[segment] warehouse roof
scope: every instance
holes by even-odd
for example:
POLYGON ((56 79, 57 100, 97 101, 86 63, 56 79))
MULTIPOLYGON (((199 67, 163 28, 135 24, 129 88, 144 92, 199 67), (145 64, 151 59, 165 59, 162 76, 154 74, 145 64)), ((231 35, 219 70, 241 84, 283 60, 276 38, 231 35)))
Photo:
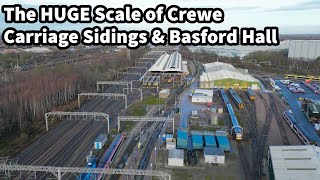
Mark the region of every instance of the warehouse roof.
POLYGON ((150 68, 148 71, 151 72, 177 72, 175 71, 181 72, 182 70, 182 61, 181 54, 177 52, 174 52, 174 53, 170 55, 166 54, 161 55, 157 60, 150 68))
POLYGON ((107 136, 107 134, 101 134, 96 138, 95 142, 102 142, 107 136))
POLYGON ((219 62, 214 62, 212 63, 204 64, 205 71, 204 71, 200 77, 200 81, 212 81, 226 79, 236 79, 244 81, 255 82, 260 82, 252 76, 245 70, 236 68, 230 64, 219 62))
POLYGON ((270 151, 270 155, 275 179, 278 180, 290 180, 313 179, 319 179, 320 173, 320 147, 314 146, 310 146, 301 145, 297 146, 269 146, 270 151))
POLYGON ((164 54, 160 56, 154 64, 150 67, 149 71, 163 71, 165 68, 167 63, 170 56, 168 54, 164 54))
POLYGON ((170 148, 168 157, 171 158, 175 158, 184 159, 184 150, 182 149, 171 149, 170 148))
POLYGON ((224 152, 222 148, 214 147, 205 147, 204 150, 204 154, 207 155, 213 155, 224 156, 224 152))

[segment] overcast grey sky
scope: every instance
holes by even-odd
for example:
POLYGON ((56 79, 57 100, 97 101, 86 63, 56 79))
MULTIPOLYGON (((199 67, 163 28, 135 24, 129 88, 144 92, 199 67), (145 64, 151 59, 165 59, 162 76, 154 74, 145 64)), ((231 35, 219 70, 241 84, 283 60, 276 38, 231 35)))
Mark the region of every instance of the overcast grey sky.
MULTIPOLYGON (((101 4, 110 7, 121 7, 125 4, 131 4, 135 7, 143 8, 154 7, 158 4, 162 3, 168 5, 172 5, 173 3, 182 7, 219 7, 223 9, 225 13, 225 21, 220 24, 209 24, 212 29, 228 29, 232 26, 247 27, 255 27, 260 29, 266 26, 279 26, 281 34, 306 33, 316 33, 320 34, 320 0, 240 0, 147 0, 94 0, 74 0, 70 1, 62 0, 9 0, 11 1, 2 2, 2 4, 22 4, 34 6, 42 4, 77 4, 75 5, 86 4, 94 5, 101 4)), ((182 29, 199 29, 203 26, 209 26, 206 24, 177 24, 173 25, 166 22, 162 24, 128 24, 116 25, 120 28, 125 29, 150 29, 156 26, 159 26, 163 28, 174 27, 178 27, 182 29)), ((31 26, 21 24, 17 27, 24 29, 30 29, 41 25, 35 25, 31 26)), ((53 28, 62 28, 65 26, 56 24, 53 28)), ((73 27, 82 27, 82 25, 73 25, 73 27)), ((3 15, 1 15, 1 25, 3 22, 3 15)), ((5 28, 3 25, 0 30, 5 28)), ((13 26, 8 24, 5 26, 13 26)))

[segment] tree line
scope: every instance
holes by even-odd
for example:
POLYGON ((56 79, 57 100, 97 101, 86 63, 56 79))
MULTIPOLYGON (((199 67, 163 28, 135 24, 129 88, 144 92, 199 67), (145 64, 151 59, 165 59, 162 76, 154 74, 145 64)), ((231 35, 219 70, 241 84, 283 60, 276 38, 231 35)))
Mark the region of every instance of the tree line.
MULTIPOLYGON (((147 47, 142 47, 136 50, 131 50, 131 61, 128 60, 126 50, 115 53, 106 53, 104 56, 96 57, 98 59, 89 64, 80 63, 78 64, 59 64, 53 68, 45 67, 34 71, 22 72, 17 72, 10 74, 10 81, 0 83, 0 124, 5 130, 10 132, 19 131, 26 131, 30 132, 34 130, 36 124, 41 124, 43 128, 43 119, 46 112, 51 111, 54 107, 66 104, 76 98, 78 93, 91 91, 95 89, 96 81, 101 80, 112 80, 115 76, 116 72, 123 71, 128 67, 134 65, 134 62, 138 60, 141 55, 147 52, 147 47)), ((93 54, 93 60, 95 57, 93 54)))

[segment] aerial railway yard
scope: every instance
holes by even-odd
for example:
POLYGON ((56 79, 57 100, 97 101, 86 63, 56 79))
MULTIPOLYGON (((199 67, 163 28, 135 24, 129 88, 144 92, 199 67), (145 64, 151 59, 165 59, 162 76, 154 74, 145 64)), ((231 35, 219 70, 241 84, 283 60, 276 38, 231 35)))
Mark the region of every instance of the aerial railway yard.
MULTIPOLYGON (((97 136, 102 133, 106 133, 107 126, 107 122, 102 120, 98 121, 93 121, 87 120, 87 117, 81 117, 63 121, 53 128, 34 143, 18 155, 17 157, 19 164, 43 166, 80 167, 85 164, 85 158, 89 153, 92 148, 92 143, 97 136)), ((141 74, 145 73, 144 69, 147 69, 150 61, 152 62, 154 58, 148 58, 145 63, 136 63, 136 66, 126 73, 119 73, 120 75, 118 81, 131 82, 131 88, 119 88, 119 86, 113 85, 107 88, 103 88, 103 92, 112 93, 122 93, 127 92, 127 103, 130 104, 140 99, 140 92, 135 91, 139 85, 139 79, 141 74)), ((96 97, 86 102, 77 112, 102 112, 108 114, 111 122, 110 125, 112 128, 116 128, 116 118, 124 107, 123 99, 103 98, 96 97)), ((31 178, 44 179, 49 177, 54 178, 54 176, 47 173, 33 173, 11 174, 10 178, 16 179, 20 178, 25 179, 31 178)), ((151 91, 145 88, 142 92, 143 96, 149 96, 151 91)), ((69 179, 75 176, 72 174, 65 174, 63 177, 69 179)))
MULTIPOLYGON (((88 167, 93 171, 82 173, 64 173, 61 179, 104 179, 148 179, 147 175, 176 179, 197 178, 217 179, 221 178, 234 179, 267 179, 267 150, 269 145, 292 145, 302 144, 299 138, 286 122, 284 111, 291 109, 278 97, 279 92, 270 83, 270 77, 258 78, 264 88, 256 89, 256 81, 251 84, 246 82, 244 86, 251 86, 237 89, 240 85, 233 86, 227 82, 223 87, 216 87, 208 88, 213 82, 201 82, 201 79, 210 80, 193 75, 201 65, 193 61, 183 61, 180 55, 176 53, 172 53, 172 49, 149 52, 125 72, 117 72, 115 81, 97 81, 97 93, 114 93, 126 95, 124 99, 116 96, 104 97, 95 97, 93 93, 89 99, 79 98, 81 107, 76 112, 102 112, 109 116, 111 132, 108 132, 108 122, 99 117, 91 118, 87 116, 69 116, 54 126, 49 126, 49 131, 24 150, 17 156, 18 164, 29 165, 63 167, 88 167), (156 104, 144 107, 146 116, 132 116, 132 112, 125 107, 141 103, 141 93, 145 97, 155 96, 159 93, 159 98, 155 98, 156 104), (94 159, 88 160, 94 164, 87 164, 86 158, 93 149, 93 143, 99 134, 108 134, 108 143, 99 151, 94 151, 94 159), (102 174, 92 172, 96 169, 101 173, 100 168, 113 171, 127 171, 123 173, 102 174), (160 88, 170 90, 165 99, 160 106, 160 88), (208 154, 212 148, 216 153, 216 161, 207 160, 208 154), (174 152, 175 163, 170 164, 170 152, 174 152), (127 122, 119 121, 123 116, 131 121, 135 118, 135 122, 127 122), (192 73, 186 72, 182 66, 184 63, 188 63, 187 67, 192 73), (201 86, 208 87, 200 90, 196 88, 201 86), (194 103, 192 96, 199 97, 194 103), (201 98, 205 99, 205 103, 200 103, 201 98), (173 124, 169 121, 170 117, 174 119, 173 124), (223 161, 217 160, 223 155, 223 161)), ((34 178, 38 179, 57 178, 54 174, 46 172, 24 172, 14 171, 8 179, 27 179, 34 178)), ((217 66, 224 66, 219 62, 217 66)), ((209 76, 211 72, 204 72, 209 76)), ((311 143, 310 140, 303 143, 311 143)))
MULTIPOLYGON (((74 120, 66 120, 59 124, 48 133, 43 136, 37 141, 17 156, 20 164, 40 165, 47 166, 60 166, 81 167, 85 162, 85 158, 92 147, 92 143, 98 134, 106 133, 107 125, 107 121, 92 121, 84 120, 81 118, 74 120)), ((115 127, 114 119, 116 118, 121 109, 124 109, 124 104, 123 100, 114 100, 111 98, 96 98, 91 100, 80 108, 79 112, 85 111, 86 112, 103 112, 109 114, 111 121, 110 127, 115 127)), ((128 96, 128 105, 139 98, 139 93, 133 91, 128 96)), ((115 93, 121 89, 114 86, 111 86, 104 91, 115 93)), ((138 79, 130 75, 126 75, 121 79, 122 81, 138 79)), ((37 177, 42 179, 48 176, 44 174, 38 174, 37 177)), ((144 92, 146 96, 147 92, 144 92)))

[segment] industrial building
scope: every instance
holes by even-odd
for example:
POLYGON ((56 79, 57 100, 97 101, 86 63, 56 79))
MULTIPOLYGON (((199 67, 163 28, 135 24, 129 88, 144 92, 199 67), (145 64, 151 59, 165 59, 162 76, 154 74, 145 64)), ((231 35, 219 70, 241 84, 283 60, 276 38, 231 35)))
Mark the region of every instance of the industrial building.
POLYGON ((205 147, 204 150, 204 159, 206 163, 220 164, 224 164, 225 162, 225 155, 223 149, 215 147, 205 147))
POLYGON ((97 149, 102 149, 102 147, 106 144, 107 140, 107 134, 100 134, 94 142, 94 148, 97 149))
POLYGON ((143 76, 147 77, 150 76, 161 75, 161 80, 164 81, 165 79, 169 82, 177 81, 181 81, 183 77, 187 76, 189 73, 187 65, 187 61, 182 61, 181 53, 175 52, 170 55, 166 53, 162 54, 156 61, 148 70, 148 72, 143 76), (176 78, 177 75, 180 78, 176 78))
POLYGON ((289 48, 288 57, 292 59, 304 60, 308 61, 310 60, 314 60, 320 57, 320 40, 291 40, 289 43, 289 48))
POLYGON ((191 98, 192 103, 212 103, 212 96, 208 96, 201 94, 193 94, 191 98))
POLYGON ((248 71, 243 69, 238 69, 233 66, 230 64, 219 62, 214 62, 212 63, 204 64, 204 72, 201 74, 199 87, 202 88, 234 88, 245 89, 250 88, 254 90, 258 89, 260 85, 260 82, 248 73, 248 71))
POLYGON ((162 89, 159 93, 159 98, 164 99, 168 98, 170 94, 170 89, 162 89))
POLYGON ((314 146, 299 145, 297 146, 270 146, 268 154, 268 166, 269 170, 270 180, 296 180, 306 179, 311 180, 319 179, 320 175, 320 147, 314 146))
POLYGON ((174 54, 169 55, 166 53, 160 56, 154 64, 150 67, 148 71, 150 72, 157 73, 161 73, 178 72, 182 72, 182 61, 181 54, 177 52, 172 53, 174 54))
POLYGON ((180 149, 172 149, 168 150, 168 166, 184 166, 184 150, 180 149))

